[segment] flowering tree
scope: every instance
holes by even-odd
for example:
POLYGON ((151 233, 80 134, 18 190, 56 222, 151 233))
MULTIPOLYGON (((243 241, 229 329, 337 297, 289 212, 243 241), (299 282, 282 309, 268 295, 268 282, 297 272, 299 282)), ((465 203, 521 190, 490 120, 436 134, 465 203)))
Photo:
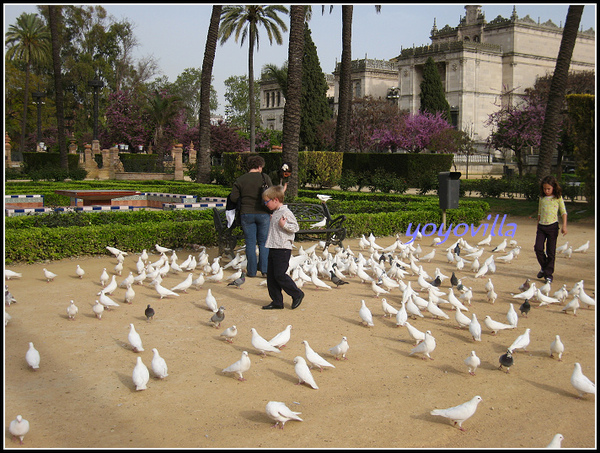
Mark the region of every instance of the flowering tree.
POLYGON ((106 125, 101 134, 102 143, 110 144, 123 143, 130 145, 134 149, 139 145, 144 145, 149 143, 150 131, 143 125, 148 123, 143 117, 141 109, 134 104, 130 91, 125 91, 119 90, 110 94, 108 98, 108 103, 105 114, 106 118, 106 125))
POLYGON ((425 112, 414 115, 408 115, 400 116, 386 125, 388 127, 376 129, 370 138, 380 146, 394 149, 403 149, 413 153, 418 153, 432 146, 434 137, 452 128, 452 126, 445 120, 440 111, 434 114, 425 112))
POLYGON ((488 139, 487 145, 492 148, 503 152, 507 149, 514 152, 520 177, 523 173, 523 156, 525 151, 531 147, 539 148, 541 140, 541 131, 544 120, 545 106, 530 99, 530 102, 525 102, 515 106, 504 107, 498 111, 490 115, 485 124, 493 130, 488 139))

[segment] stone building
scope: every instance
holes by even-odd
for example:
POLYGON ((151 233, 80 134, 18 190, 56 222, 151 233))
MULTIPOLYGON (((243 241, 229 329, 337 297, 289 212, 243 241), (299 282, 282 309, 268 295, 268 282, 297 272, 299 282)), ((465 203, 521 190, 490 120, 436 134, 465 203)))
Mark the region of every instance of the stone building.
MULTIPOLYGON (((465 5, 466 14, 456 27, 445 26, 438 30, 435 17, 430 37, 432 44, 402 49, 400 55, 388 60, 365 59, 352 61, 352 91, 354 97, 371 96, 375 98, 386 98, 398 103, 399 109, 417 113, 420 106, 420 87, 424 65, 428 57, 432 57, 437 64, 451 109, 452 121, 456 127, 469 133, 481 150, 490 132, 484 125, 487 118, 503 104, 518 102, 520 94, 535 84, 536 78, 553 72, 562 37, 562 28, 551 21, 539 23, 527 16, 519 18, 515 7, 510 18, 497 17, 488 23, 480 5, 465 5)), ((284 99, 275 81, 261 81, 261 114, 263 127, 282 130, 284 99)), ((595 31, 591 29, 579 32, 570 67, 571 71, 595 70, 595 31)), ((337 63, 334 74, 326 76, 330 89, 327 96, 333 96, 332 105, 335 113, 339 94, 339 76, 337 63)))

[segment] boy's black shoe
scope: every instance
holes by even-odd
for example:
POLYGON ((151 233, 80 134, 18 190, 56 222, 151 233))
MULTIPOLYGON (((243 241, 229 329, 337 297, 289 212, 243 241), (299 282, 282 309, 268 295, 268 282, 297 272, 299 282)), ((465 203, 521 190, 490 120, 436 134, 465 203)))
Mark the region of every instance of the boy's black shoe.
POLYGON ((298 298, 294 299, 293 300, 291 308, 294 309, 298 307, 301 303, 304 297, 304 293, 302 293, 298 298))
POLYGON ((538 272, 537 277, 539 279, 543 279, 544 277, 544 273, 545 272, 542 271, 538 272))
POLYGON ((285 308, 283 306, 279 306, 272 304, 274 303, 269 303, 271 304, 262 307, 262 309, 266 310, 275 309, 281 309, 285 308))

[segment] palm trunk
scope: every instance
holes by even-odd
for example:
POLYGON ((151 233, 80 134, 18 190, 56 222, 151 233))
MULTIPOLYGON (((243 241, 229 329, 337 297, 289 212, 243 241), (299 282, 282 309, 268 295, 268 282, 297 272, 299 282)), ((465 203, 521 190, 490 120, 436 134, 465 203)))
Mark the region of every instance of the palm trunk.
POLYGON ((21 153, 25 153, 25 142, 27 119, 28 102, 29 84, 29 74, 30 72, 29 63, 26 63, 25 79, 24 100, 23 114, 22 119, 21 132, 20 149, 21 153))
POLYGON ((248 64, 249 100, 249 111, 250 145, 250 152, 253 153, 255 152, 255 108, 254 89, 253 66, 254 45, 255 39, 254 32, 252 27, 250 27, 249 56, 248 64))
POLYGON ((349 137, 350 110, 351 106, 351 54, 352 21, 353 5, 344 5, 342 8, 342 57, 340 67, 340 80, 339 85, 340 89, 338 105, 338 112, 336 128, 336 134, 335 151, 342 152, 348 151, 349 137))
POLYGON ((58 139, 60 158, 60 166, 62 169, 69 170, 68 165, 68 150, 66 144, 64 122, 64 105, 61 72, 60 46, 59 33, 58 29, 60 17, 60 6, 53 5, 49 5, 48 10, 51 35, 52 51, 54 76, 55 94, 56 111, 58 134, 58 139))
POLYGON ((218 32, 222 7, 221 5, 213 5, 212 12, 205 49, 201 77, 201 102, 199 116, 199 149, 197 159, 197 182, 206 184, 210 183, 210 171, 211 167, 210 156, 210 89, 212 78, 212 72, 216 51, 216 46, 218 38, 218 32))
POLYGON ((304 23, 305 7, 301 5, 290 5, 290 28, 288 54, 288 69, 286 95, 286 102, 284 108, 283 135, 282 144, 282 160, 290 164, 294 170, 288 184, 286 194, 292 198, 296 197, 298 192, 298 164, 299 138, 301 118, 302 63, 304 52, 304 23))
POLYGON ((542 131, 537 172, 537 176, 540 180, 547 175, 551 174, 552 157, 557 146, 558 132, 561 116, 561 109, 563 108, 570 64, 577 37, 578 30, 584 6, 582 5, 570 5, 568 11, 555 68, 550 87, 542 131))

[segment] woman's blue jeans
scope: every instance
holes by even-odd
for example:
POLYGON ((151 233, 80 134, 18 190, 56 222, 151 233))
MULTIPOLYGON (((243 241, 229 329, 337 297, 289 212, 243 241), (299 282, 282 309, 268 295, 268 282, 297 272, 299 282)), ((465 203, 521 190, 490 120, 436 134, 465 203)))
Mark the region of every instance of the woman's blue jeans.
POLYGON ((268 258, 269 249, 265 247, 269 229, 270 221, 270 214, 266 213, 262 214, 241 214, 241 224, 244 234, 246 247, 245 252, 247 260, 247 267, 246 272, 249 277, 255 276, 258 271, 266 274, 267 270, 268 258), (256 248, 257 244, 259 249, 259 254, 257 259, 256 252, 256 248))

